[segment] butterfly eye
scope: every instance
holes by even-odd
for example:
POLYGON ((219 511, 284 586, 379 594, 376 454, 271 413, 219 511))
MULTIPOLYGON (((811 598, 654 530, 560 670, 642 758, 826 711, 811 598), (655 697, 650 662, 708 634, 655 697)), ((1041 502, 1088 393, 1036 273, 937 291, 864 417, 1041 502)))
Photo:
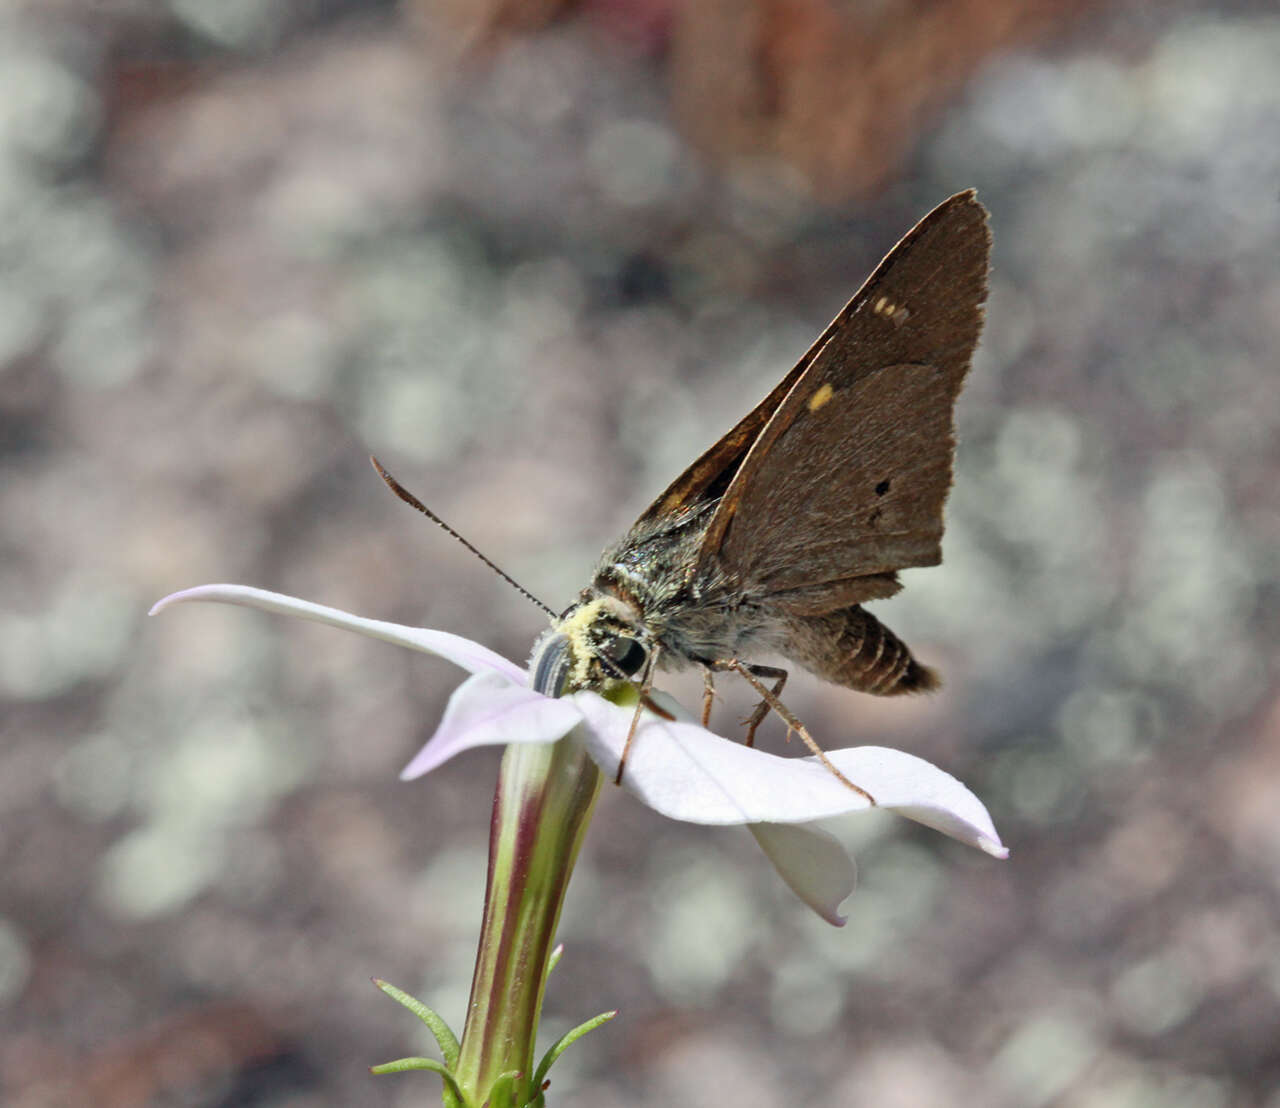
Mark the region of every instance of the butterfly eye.
POLYGON ((625 676, 631 676, 638 672, 647 660, 647 651, 637 639, 625 636, 616 636, 610 640, 603 651, 615 667, 625 676))

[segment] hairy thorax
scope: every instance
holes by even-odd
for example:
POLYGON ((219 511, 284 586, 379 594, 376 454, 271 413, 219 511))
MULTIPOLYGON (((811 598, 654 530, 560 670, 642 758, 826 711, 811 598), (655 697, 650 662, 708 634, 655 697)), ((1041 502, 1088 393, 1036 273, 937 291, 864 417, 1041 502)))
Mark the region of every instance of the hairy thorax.
POLYGON ((683 669, 692 662, 706 662, 746 656, 776 647, 780 629, 772 626, 762 607, 712 559, 709 565, 697 561, 712 504, 674 521, 668 521, 646 533, 634 531, 616 546, 605 551, 586 595, 615 597, 635 612, 635 620, 661 648, 660 667, 669 670, 683 669))

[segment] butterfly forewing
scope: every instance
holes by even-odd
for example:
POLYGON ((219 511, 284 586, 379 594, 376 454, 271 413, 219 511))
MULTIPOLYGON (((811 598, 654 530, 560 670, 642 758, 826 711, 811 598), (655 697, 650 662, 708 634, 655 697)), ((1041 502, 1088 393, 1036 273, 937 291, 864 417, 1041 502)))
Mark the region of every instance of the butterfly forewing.
POLYGON ((833 337, 842 332, 877 281, 885 274, 889 261, 908 250, 917 239, 926 237, 933 241, 939 233, 936 222, 953 208, 975 209, 985 229, 985 213, 970 190, 953 197, 938 207, 904 238, 863 287, 846 305, 781 382, 730 431, 710 447, 673 482, 637 520, 636 527, 641 528, 645 525, 722 496, 752 446, 797 382, 833 337))
POLYGON ((943 504, 951 483, 954 403, 970 363, 982 324, 990 241, 986 213, 970 191, 950 198, 922 220, 892 251, 787 379, 791 384, 732 473, 704 539, 694 574, 714 560, 747 590, 764 595, 816 587, 939 561, 943 504))

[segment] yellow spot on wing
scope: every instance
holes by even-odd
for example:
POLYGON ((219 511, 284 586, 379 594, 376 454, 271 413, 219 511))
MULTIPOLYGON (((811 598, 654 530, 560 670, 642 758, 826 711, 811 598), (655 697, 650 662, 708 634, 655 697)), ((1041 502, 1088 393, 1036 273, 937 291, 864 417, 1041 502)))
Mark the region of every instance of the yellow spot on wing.
POLYGON ((872 305, 872 311, 876 314, 889 319, 896 325, 904 323, 911 313, 905 306, 891 301, 888 297, 881 295, 872 305))
POLYGON ((810 412, 815 412, 828 403, 834 393, 834 389, 830 383, 824 383, 820 388, 815 391, 808 401, 808 408, 810 412))

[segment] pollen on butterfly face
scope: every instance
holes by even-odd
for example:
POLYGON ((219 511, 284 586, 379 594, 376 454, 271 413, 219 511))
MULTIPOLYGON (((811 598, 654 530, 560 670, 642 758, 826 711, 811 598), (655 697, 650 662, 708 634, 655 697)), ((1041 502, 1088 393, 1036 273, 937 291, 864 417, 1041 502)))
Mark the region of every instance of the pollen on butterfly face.
POLYGON ((591 688, 600 680, 601 672, 598 661, 599 648, 593 632, 601 625, 630 627, 637 623, 637 614, 629 605, 615 597, 601 596, 575 606, 554 629, 568 638, 573 662, 569 677, 570 686, 577 689, 591 688))
POLYGON ((828 403, 834 394, 833 386, 829 383, 825 383, 818 389, 817 389, 808 401, 808 408, 810 412, 815 412, 828 403))
POLYGON ((590 603, 578 606, 558 625, 557 630, 568 638, 570 643, 570 655, 574 661, 569 681, 574 688, 587 688, 590 681, 590 665, 594 651, 587 632, 600 614, 602 603, 599 599, 590 603))

